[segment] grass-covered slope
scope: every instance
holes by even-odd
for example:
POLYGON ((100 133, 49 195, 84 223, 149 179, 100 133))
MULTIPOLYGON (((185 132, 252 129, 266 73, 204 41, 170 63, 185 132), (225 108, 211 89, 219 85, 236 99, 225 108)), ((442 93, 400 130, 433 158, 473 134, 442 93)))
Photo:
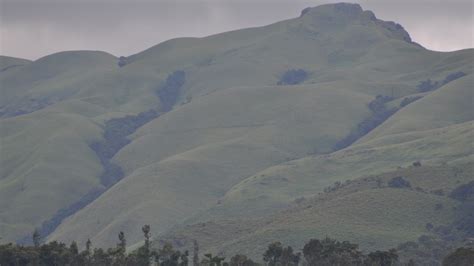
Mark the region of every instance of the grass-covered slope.
MULTIPOLYGON (((97 177, 102 170, 99 162, 87 145, 88 139, 100 137, 100 128, 85 117, 78 114, 52 110, 48 111, 44 110, 14 118, 0 120, 1 147, 0 168, 0 232, 4 240, 14 240, 30 232, 43 221, 53 215, 57 210, 70 204, 79 198, 98 183, 97 177)), ((70 108, 75 104, 70 103, 70 108)))
MULTIPOLYGON (((314 194, 336 181, 385 171, 420 160, 437 162, 455 160, 470 153, 468 142, 472 135, 469 122, 444 128, 422 128, 391 137, 385 144, 358 146, 330 154, 332 147, 371 113, 366 105, 378 95, 403 97, 418 93, 416 84, 429 78, 439 80, 456 71, 472 73, 469 59, 471 52, 438 53, 426 50, 411 42, 403 27, 376 19, 372 14, 352 5, 330 5, 312 9, 300 17, 263 27, 221 34, 204 38, 187 38, 168 41, 128 58, 128 63, 120 69, 129 73, 173 72, 180 69, 186 73, 186 81, 177 102, 185 103, 146 125, 131 136, 132 142, 117 153, 112 160, 123 167, 126 177, 97 200, 63 223, 48 239, 70 240, 76 237, 82 243, 88 238, 99 245, 114 241, 116 231, 127 231, 131 243, 141 239, 137 224, 151 224, 158 233, 189 218, 188 222, 241 215, 263 215, 284 207, 298 196, 314 194), (290 69, 301 69, 307 73, 303 86, 276 86, 290 69), (283 163, 296 158, 303 159, 283 163)), ((419 105, 449 87, 457 88, 466 83, 458 80, 405 107, 419 105)), ((453 123, 469 121, 464 118, 453 123)))
MULTIPOLYGON (((111 242, 115 237, 114 231, 134 228, 137 223, 150 223, 155 229, 160 231, 215 203, 226 191, 246 177, 269 166, 303 156, 309 153, 329 151, 333 143, 349 131, 356 121, 362 118, 366 111, 364 104, 370 98, 365 95, 342 90, 333 84, 326 86, 264 87, 258 88, 232 88, 199 98, 168 113, 148 124, 136 133, 132 143, 126 146, 115 158, 118 163, 123 166, 128 176, 99 199, 61 226, 51 237, 77 236, 80 231, 89 230, 94 232, 93 242, 100 243, 111 242), (344 104, 346 108, 342 110, 332 103, 329 98, 344 104), (87 217, 100 216, 100 222, 92 221, 87 217), (126 205, 127 213, 122 212, 121 204, 126 205), (344 111, 349 111, 353 117, 344 115, 344 111), (154 212, 144 212, 147 208, 154 212)), ((130 241, 137 241, 140 236, 139 231, 129 235, 130 241)), ((90 236, 84 235, 79 241, 84 241, 90 236)))
MULTIPOLYGON (((446 86, 405 107, 396 113, 374 131, 375 133, 380 129, 397 121, 410 121, 415 125, 420 124, 420 129, 407 127, 404 131, 400 131, 393 134, 388 133, 369 141, 362 141, 342 150, 326 155, 319 155, 305 158, 269 168, 250 177, 240 183, 227 193, 224 202, 228 204, 221 207, 227 213, 231 206, 236 206, 240 209, 260 212, 275 204, 288 201, 300 196, 320 191, 326 186, 336 181, 343 181, 352 177, 387 171, 396 167, 408 165, 415 161, 431 164, 460 160, 469 160, 473 150, 472 142, 473 134, 472 130, 474 115, 471 111, 473 87, 469 83, 470 77, 464 77, 469 82, 457 82, 446 86), (432 112, 439 112, 440 116, 432 115, 432 112), (432 125, 423 130, 422 125, 432 125), (440 124, 440 120, 449 122, 440 124)), ((366 136, 368 140, 372 133, 366 136)))
POLYGON ((449 193, 455 188, 472 180, 473 163, 465 164, 435 166, 407 167, 376 175, 357 178, 312 197, 301 198, 286 209, 268 217, 242 216, 234 220, 224 219, 192 224, 172 230, 160 238, 161 241, 170 241, 184 248, 191 247, 193 239, 199 239, 202 253, 209 253, 225 255, 240 253, 259 258, 269 243, 279 241, 298 250, 311 238, 323 238, 327 236, 332 238, 343 239, 360 244, 362 249, 367 250, 395 248, 400 242, 415 241, 419 236, 435 234, 427 225, 437 227, 451 223, 455 217, 455 212, 459 202, 449 197, 449 193), (408 183, 408 187, 395 187, 393 180, 401 177, 408 183))
POLYGON ((76 51, 78 52, 63 52, 47 56, 37 60, 15 71, 10 71, 0 72, 0 83, 2 87, 0 105, 0 114, 5 117, 9 117, 23 114, 38 110, 52 104, 68 98, 75 94, 79 89, 87 84, 91 76, 96 75, 100 72, 109 70, 110 68, 114 67, 115 59, 112 55, 102 52, 76 51))
POLYGON ((103 132, 102 123, 109 118, 142 111, 144 106, 159 106, 158 101, 151 91, 148 95, 129 95, 133 84, 143 91, 143 82, 132 79, 125 82, 127 75, 122 73, 116 64, 116 58, 103 52, 76 51, 60 53, 48 56, 31 63, 5 71, 0 73, 1 114, 0 125, 0 196, 1 200, 0 217, 2 241, 13 241, 30 233, 59 210, 74 203, 92 189, 100 185, 99 178, 103 170, 99 158, 91 148, 90 144, 101 139, 103 132), (127 106, 128 102, 138 102, 138 106, 134 107, 127 106))
POLYGON ((472 118, 466 110, 472 90, 466 89, 472 80, 472 49, 448 53, 429 51, 412 42, 407 32, 398 24, 377 19, 373 13, 353 4, 334 4, 308 9, 300 17, 261 27, 229 32, 202 38, 183 38, 167 41, 135 55, 119 59, 107 53, 79 51, 55 54, 0 74, 1 95, 2 171, 0 182, 1 195, 14 203, 0 208, 4 229, 0 233, 10 240, 28 233, 57 210, 68 205, 92 188, 100 185, 100 178, 107 166, 92 144, 108 142, 107 128, 112 118, 138 117, 137 114, 152 110, 161 114, 138 128, 118 125, 120 143, 114 150, 106 162, 118 166, 125 177, 85 208, 67 219, 48 239, 78 240, 81 245, 89 237, 97 246, 114 243, 118 231, 125 231, 130 245, 141 238, 140 225, 151 224, 154 232, 161 232, 186 220, 190 223, 195 221, 235 217, 240 214, 269 215, 302 195, 313 195, 335 181, 386 171, 419 160, 430 162, 455 161, 469 154, 469 140, 472 136, 472 118), (333 153, 333 146, 374 114, 369 105, 379 95, 394 98, 386 106, 396 106, 407 97, 420 96, 417 85, 426 79, 439 80, 457 71, 467 75, 434 91, 422 93, 423 98, 404 107, 378 129, 344 150, 333 153), (26 192, 18 193, 22 180, 28 181, 26 192), (18 211, 27 206, 39 215, 31 218, 28 211, 18 211), (10 228, 16 224, 25 224, 13 233, 10 228), (429 116, 430 112, 444 112, 443 116, 429 116), (35 197, 34 191, 45 193, 42 197, 35 197), (401 116, 409 117, 410 125, 401 116), (426 125, 417 129, 417 122, 426 125))
POLYGON ((221 252, 231 254, 239 252, 259 257, 265 244, 278 240, 299 248, 311 237, 321 238, 328 236, 360 243, 364 249, 373 249, 394 247, 402 242, 414 240, 423 234, 430 234, 425 225, 429 223, 436 226, 449 224, 454 219, 453 208, 458 204, 448 197, 451 190, 460 185, 472 181, 473 149, 473 118, 471 103, 473 88, 469 76, 426 96, 402 109, 377 128, 374 132, 388 128, 396 128, 400 130, 375 137, 367 136, 367 141, 362 141, 342 150, 326 155, 312 156, 271 167, 248 178, 232 188, 214 207, 190 219, 182 226, 178 226, 161 239, 172 239, 177 244, 188 244, 190 239, 202 239, 204 250, 216 253, 221 252), (390 180, 399 175, 410 182, 410 187, 405 189, 387 187, 390 180), (420 125, 420 131, 415 126, 402 128, 397 126, 406 121, 420 125), (287 205, 287 210, 275 215, 268 211, 287 205), (415 161, 420 161, 423 167, 411 167, 415 161), (335 182, 345 184, 342 189, 336 189, 335 182), (321 194, 312 199, 312 195, 324 191, 335 191, 321 194), (373 176, 369 178, 353 180, 361 176, 373 176), (301 206, 293 207, 295 201, 300 202, 301 206), (440 112, 439 116, 431 115, 433 111, 440 112), (265 214, 267 218, 258 218, 265 214))
POLYGON ((16 68, 29 64, 31 61, 24 59, 12 57, 4 56, 0 56, 0 72, 3 72, 8 70, 12 70, 15 68, 16 68))
POLYGON ((421 131, 444 127, 473 120, 474 116, 473 108, 474 92, 473 88, 474 82, 474 75, 468 75, 453 81, 442 87, 416 102, 405 107, 395 116, 391 118, 385 123, 359 141, 361 143, 375 139, 398 134, 414 131, 421 131))

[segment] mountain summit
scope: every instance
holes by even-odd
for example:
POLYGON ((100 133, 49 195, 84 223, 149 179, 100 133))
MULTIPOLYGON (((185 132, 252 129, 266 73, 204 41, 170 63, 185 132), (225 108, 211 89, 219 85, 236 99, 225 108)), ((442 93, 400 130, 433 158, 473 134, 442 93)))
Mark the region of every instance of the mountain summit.
POLYGON ((384 35, 389 37, 403 40, 407 42, 411 42, 411 39, 409 35, 400 24, 393 22, 380 20, 376 18, 375 14, 371 11, 367 10, 365 12, 359 4, 345 3, 338 3, 336 4, 328 4, 302 10, 301 17, 305 22, 319 28, 325 28, 323 27, 334 28, 339 31, 343 27, 352 26, 356 26, 378 27, 377 31, 383 31, 384 35))

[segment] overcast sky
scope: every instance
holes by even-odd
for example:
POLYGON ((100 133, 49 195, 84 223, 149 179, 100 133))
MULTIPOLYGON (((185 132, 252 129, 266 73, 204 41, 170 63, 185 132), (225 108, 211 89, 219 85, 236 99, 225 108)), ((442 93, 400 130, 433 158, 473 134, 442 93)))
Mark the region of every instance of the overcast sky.
MULTIPOLYGON (((67 50, 103 50, 118 56, 134 54, 158 43, 176 37, 190 36, 198 37, 235 29, 266 25, 280 20, 297 17, 303 8, 336 1, 274 0, 154 0, 0 0, 0 54, 31 59, 35 59, 55 52, 67 50)), ((379 19, 395 21, 403 25, 410 34, 413 40, 432 50, 449 51, 473 47, 473 18, 474 8, 471 0, 354 0, 362 5, 363 9, 374 11, 379 19)))

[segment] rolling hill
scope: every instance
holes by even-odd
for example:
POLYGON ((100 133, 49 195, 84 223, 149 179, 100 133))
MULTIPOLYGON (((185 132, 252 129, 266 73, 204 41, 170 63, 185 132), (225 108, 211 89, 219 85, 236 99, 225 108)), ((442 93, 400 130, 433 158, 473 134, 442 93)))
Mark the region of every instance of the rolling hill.
POLYGON ((111 245, 119 231, 125 231, 129 245, 141 242, 140 225, 150 224, 155 235, 168 239, 202 239, 205 250, 216 252, 244 252, 255 256, 267 242, 276 239, 299 246, 310 237, 330 236, 361 243, 365 249, 387 248, 416 238, 425 232, 425 223, 446 224, 454 220, 451 208, 459 204, 452 199, 410 189, 397 189, 385 186, 373 188, 375 175, 385 184, 396 175, 402 175, 425 191, 438 190, 451 191, 457 183, 472 180, 473 124, 473 49, 450 52, 429 51, 413 41, 401 25, 376 18, 373 12, 363 10, 359 5, 340 3, 305 9, 299 17, 262 27, 239 30, 200 38, 182 38, 166 41, 137 54, 121 58, 99 51, 71 51, 50 55, 33 62, 5 57, 0 58, 0 79, 1 91, 0 110, 1 164, 0 181, 0 241, 16 241, 42 225, 48 240, 77 241, 82 246, 89 237, 96 246, 111 245), (364 180, 332 193, 323 193, 327 186, 348 180, 364 180), (430 206, 443 203, 443 211, 434 211, 430 206), (422 168, 406 168, 416 161, 421 161, 422 168), (458 168, 464 173, 452 179, 458 168))

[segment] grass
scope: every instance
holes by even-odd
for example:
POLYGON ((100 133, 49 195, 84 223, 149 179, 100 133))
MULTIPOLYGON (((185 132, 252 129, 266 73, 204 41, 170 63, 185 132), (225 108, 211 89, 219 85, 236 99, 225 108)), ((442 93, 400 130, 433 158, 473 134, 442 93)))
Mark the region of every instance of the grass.
MULTIPOLYGON (((200 38, 184 38, 167 41, 129 58, 127 65, 119 68, 115 57, 107 53, 90 51, 65 52, 46 57, 13 70, 0 73, 0 109, 33 112, 18 116, 1 118, 0 232, 3 241, 11 241, 28 233, 57 210, 69 204, 98 184, 101 166, 88 144, 101 139, 104 120, 161 107, 155 92, 170 73, 181 70, 186 72, 186 82, 173 110, 141 128, 129 138, 133 141, 117 153, 113 160, 125 170, 126 177, 90 205, 64 222, 48 240, 78 240, 82 245, 88 237, 97 246, 114 244, 118 231, 125 231, 130 245, 141 240, 140 225, 152 224, 153 232, 163 232, 182 223, 235 217, 246 213, 250 216, 264 216, 286 207, 297 197, 314 195, 336 181, 385 172, 418 160, 430 165, 471 160, 472 116, 467 112, 472 91, 472 49, 447 53, 429 51, 403 40, 403 31, 389 31, 383 21, 370 21, 367 12, 358 14, 347 24, 335 10, 326 7, 301 17, 258 28, 246 29, 200 38), (404 108, 372 134, 347 149, 333 153, 331 147, 370 113, 365 105, 379 94, 403 97, 415 94, 418 82, 430 78, 441 81, 448 73, 464 71, 468 76, 453 82, 404 108), (310 74, 304 84, 296 86, 276 86, 281 77, 288 69, 303 69, 310 74), (327 17, 336 16, 335 24, 325 23, 327 17), (31 102, 39 103, 33 108, 31 102)), ((431 198, 417 195, 417 200, 430 202, 431 198)), ((301 234, 309 230, 301 223, 301 234)), ((269 236, 261 232, 262 242, 269 236)), ((273 232, 287 232, 276 227, 273 232)), ((446 185, 439 180, 439 187, 446 185)))
POLYGON ((30 63, 31 61, 24 59, 11 57, 5 56, 0 56, 0 72, 4 72, 8 70, 11 70, 16 69, 19 67, 21 67, 30 63))
POLYGON ((415 240, 422 234, 431 234, 425 227, 428 222, 436 226, 447 224, 452 221, 454 210, 458 203, 446 196, 454 187, 471 180, 472 164, 461 164, 454 166, 429 166, 405 168, 373 176, 358 178, 334 192, 324 193, 304 199, 298 203, 294 203, 284 210, 263 218, 256 218, 252 216, 243 216, 236 220, 224 219, 192 224, 176 228, 167 234, 158 238, 163 241, 172 241, 183 248, 190 248, 193 239, 199 239, 202 252, 219 253, 223 255, 242 253, 259 259, 268 244, 274 241, 280 241, 286 245, 290 245, 299 250, 311 238, 320 238, 329 237, 358 243, 363 250, 386 249, 395 247, 402 242, 415 240), (402 189, 385 187, 389 180, 396 176, 402 176, 412 184, 412 189, 402 189), (429 191, 438 187, 440 179, 444 183, 445 195, 437 195, 429 191), (414 190, 415 186, 421 188, 423 192, 414 190), (376 180, 381 180, 381 187, 377 184, 376 180), (441 210, 435 207, 441 203, 441 210))

